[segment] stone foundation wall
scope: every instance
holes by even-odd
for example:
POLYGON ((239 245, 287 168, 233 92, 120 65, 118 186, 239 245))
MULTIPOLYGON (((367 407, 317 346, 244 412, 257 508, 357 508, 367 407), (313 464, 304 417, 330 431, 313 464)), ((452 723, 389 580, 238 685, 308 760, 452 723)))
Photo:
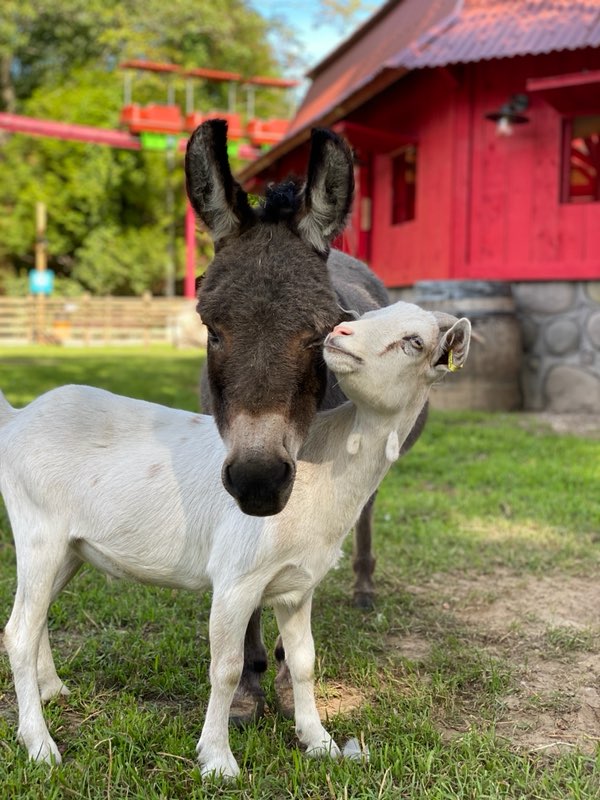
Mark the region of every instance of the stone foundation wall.
POLYGON ((559 412, 600 413, 600 281, 594 282, 534 282, 514 283, 512 287, 517 317, 522 331, 523 353, 521 372, 521 383, 524 409, 559 412))

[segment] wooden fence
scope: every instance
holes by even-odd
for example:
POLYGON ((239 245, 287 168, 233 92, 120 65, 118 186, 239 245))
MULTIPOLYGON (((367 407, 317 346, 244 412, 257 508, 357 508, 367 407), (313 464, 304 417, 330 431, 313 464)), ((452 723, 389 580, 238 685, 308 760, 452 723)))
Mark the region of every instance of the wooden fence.
POLYGON ((205 333, 195 309, 195 301, 182 298, 165 298, 146 295, 140 298, 124 297, 94 297, 87 295, 75 298, 46 297, 38 295, 25 298, 0 297, 0 344, 20 344, 36 342, 86 346, 94 345, 171 343, 176 346, 204 346, 205 333))

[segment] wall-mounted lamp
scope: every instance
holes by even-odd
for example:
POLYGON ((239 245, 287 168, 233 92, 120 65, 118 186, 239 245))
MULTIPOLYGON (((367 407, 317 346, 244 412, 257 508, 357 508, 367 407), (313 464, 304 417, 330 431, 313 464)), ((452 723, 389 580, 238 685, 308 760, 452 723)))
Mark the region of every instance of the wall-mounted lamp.
POLYGON ((485 118, 497 123, 496 130, 497 135, 502 136, 510 136, 513 132, 513 125, 518 124, 523 124, 529 122, 529 118, 522 113, 529 107, 529 97, 525 94, 514 94, 496 111, 485 113, 485 118))

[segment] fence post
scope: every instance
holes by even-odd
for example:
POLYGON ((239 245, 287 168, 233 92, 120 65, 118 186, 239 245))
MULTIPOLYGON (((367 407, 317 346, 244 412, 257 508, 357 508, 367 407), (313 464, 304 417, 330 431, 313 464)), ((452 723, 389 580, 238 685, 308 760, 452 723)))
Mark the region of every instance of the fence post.
POLYGON ((112 304, 113 298, 108 294, 104 299, 104 305, 105 309, 104 318, 104 344, 107 345, 112 343, 112 304))
POLYGON ((144 335, 143 339, 145 348, 149 346, 151 340, 150 319, 152 297, 150 292, 144 291, 142 295, 144 320, 143 327, 144 335))
MULTIPOLYGON (((36 228, 35 255, 35 270, 41 272, 45 272, 47 268, 47 241, 46 237, 47 219, 46 205, 43 201, 38 201, 35 208, 36 228)), ((35 310, 34 337, 38 342, 47 341, 46 322, 46 297, 44 293, 38 293, 34 296, 35 310)))
POLYGON ((90 345, 91 333, 91 296, 87 291, 82 298, 82 303, 84 310, 83 318, 84 320, 84 343, 87 347, 90 345))

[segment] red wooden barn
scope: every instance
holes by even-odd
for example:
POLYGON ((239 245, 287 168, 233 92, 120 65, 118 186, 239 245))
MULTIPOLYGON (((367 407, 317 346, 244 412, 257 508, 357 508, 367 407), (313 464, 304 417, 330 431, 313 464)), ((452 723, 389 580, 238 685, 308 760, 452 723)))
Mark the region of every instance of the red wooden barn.
POLYGON ((580 377, 575 388, 586 396, 585 410, 600 411, 600 262, 600 0, 391 0, 308 74, 311 84, 284 139, 240 175, 247 184, 264 182, 304 170, 311 127, 328 126, 343 132, 356 151, 356 203, 342 247, 368 262, 389 287, 409 287, 420 281, 509 281, 525 328, 524 393, 527 407, 572 410, 574 371, 580 377))

